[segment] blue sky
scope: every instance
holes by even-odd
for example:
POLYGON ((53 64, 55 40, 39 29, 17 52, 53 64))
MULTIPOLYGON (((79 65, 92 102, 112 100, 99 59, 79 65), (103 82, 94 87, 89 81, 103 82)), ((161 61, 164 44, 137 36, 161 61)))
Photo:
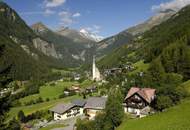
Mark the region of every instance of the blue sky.
POLYGON ((179 5, 180 4, 175 2, 184 1, 188 3, 190 0, 3 0, 7 3, 14 9, 18 12, 21 17, 25 20, 28 25, 30 25, 40 21, 52 29, 56 29, 62 26, 68 26, 75 29, 80 29, 84 28, 89 31, 96 33, 99 35, 106 37, 113 35, 129 27, 144 21, 154 14, 157 11, 167 8, 179 5))

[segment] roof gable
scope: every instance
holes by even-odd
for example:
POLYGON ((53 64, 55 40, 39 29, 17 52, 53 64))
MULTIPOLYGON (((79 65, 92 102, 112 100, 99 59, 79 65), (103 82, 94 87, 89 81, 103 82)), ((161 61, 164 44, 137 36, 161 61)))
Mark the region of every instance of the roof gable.
POLYGON ((144 88, 132 87, 129 91, 125 99, 125 100, 129 98, 135 94, 136 93, 142 97, 143 99, 149 103, 152 103, 150 102, 154 99, 155 95, 155 91, 157 90, 149 88, 144 88))

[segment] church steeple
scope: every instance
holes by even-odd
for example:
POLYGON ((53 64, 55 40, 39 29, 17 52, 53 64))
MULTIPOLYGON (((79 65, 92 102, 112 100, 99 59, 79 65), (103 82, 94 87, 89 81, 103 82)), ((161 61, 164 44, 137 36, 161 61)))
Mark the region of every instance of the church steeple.
POLYGON ((96 66, 95 60, 95 56, 93 56, 93 60, 92 69, 92 80, 100 81, 98 80, 102 79, 100 77, 100 73, 97 67, 96 66))

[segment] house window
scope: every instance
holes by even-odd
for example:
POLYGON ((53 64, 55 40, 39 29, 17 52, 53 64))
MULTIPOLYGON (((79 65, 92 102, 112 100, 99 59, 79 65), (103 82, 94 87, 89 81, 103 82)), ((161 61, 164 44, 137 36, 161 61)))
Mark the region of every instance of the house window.
POLYGON ((59 115, 56 116, 59 118, 61 118, 61 116, 59 115))

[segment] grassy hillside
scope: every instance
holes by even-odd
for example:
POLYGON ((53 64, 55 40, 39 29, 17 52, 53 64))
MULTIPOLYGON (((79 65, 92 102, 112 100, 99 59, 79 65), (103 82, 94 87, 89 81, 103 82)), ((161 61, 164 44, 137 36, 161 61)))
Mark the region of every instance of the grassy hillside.
MULTIPOLYGON (((158 113, 154 115, 139 119, 125 119, 123 123, 121 125, 117 130, 185 130, 190 128, 190 119, 189 121, 190 115, 190 98, 188 98, 184 100, 178 105, 168 109, 164 112, 160 113, 158 113)), ((179 86, 185 88, 188 92, 190 95, 190 81, 188 81, 179 86)))
POLYGON ((139 72, 144 72, 148 70, 149 66, 149 64, 147 63, 145 64, 143 60, 141 60, 133 64, 133 65, 135 68, 136 69, 128 74, 135 74, 139 72))
POLYGON ((179 105, 169 109, 162 113, 160 113, 150 116, 140 119, 135 119, 125 120, 117 130, 188 130, 190 127, 190 119, 189 121, 190 115, 190 100, 188 99, 186 100, 185 100, 180 104, 179 105))

